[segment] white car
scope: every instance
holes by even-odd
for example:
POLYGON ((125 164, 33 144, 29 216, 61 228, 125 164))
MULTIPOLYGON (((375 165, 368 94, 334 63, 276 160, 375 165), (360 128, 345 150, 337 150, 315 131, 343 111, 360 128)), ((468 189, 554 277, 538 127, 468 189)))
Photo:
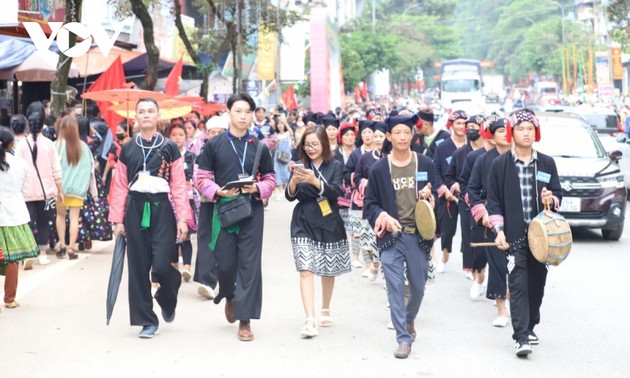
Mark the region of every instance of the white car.
POLYGON ((606 151, 609 155, 615 151, 620 151, 622 154, 619 160, 619 165, 620 169, 624 174, 624 178, 625 184, 630 194, 630 138, 624 134, 620 134, 616 137, 605 134, 598 134, 600 140, 606 151))

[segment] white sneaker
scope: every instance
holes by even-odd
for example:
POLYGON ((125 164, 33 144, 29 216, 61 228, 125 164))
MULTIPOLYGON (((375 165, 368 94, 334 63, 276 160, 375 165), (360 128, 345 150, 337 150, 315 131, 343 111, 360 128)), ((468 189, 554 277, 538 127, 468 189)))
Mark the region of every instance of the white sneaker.
POLYGON ((386 327, 388 328, 386 329, 394 330, 394 326, 392 321, 389 321, 386 327))
POLYGON ((208 285, 200 284, 197 291, 199 295, 208 299, 209 300, 211 300, 215 298, 215 293, 213 289, 209 286, 208 285))
POLYGON ((446 263, 440 262, 438 262, 436 266, 436 273, 440 273, 440 274, 445 272, 446 263))
POLYGON ((482 295, 483 291, 483 285, 478 283, 474 281, 469 290, 470 298, 474 300, 479 298, 482 295))
POLYGON ((509 317, 499 316, 492 322, 492 325, 495 327, 505 327, 507 326, 509 322, 509 317))
POLYGON ((181 274, 185 282, 189 282, 192 277, 191 272, 187 270, 183 270, 181 274))
POLYGON ((361 277, 366 278, 368 278, 370 275, 370 268, 366 269, 361 275, 361 277))
POLYGON ((352 262, 352 267, 355 268, 361 268, 363 266, 360 261, 356 260, 352 262))
POLYGON ((474 279, 473 275, 471 271, 465 271, 465 278, 472 281, 473 279, 474 281, 474 279))
POLYGON ((46 255, 41 255, 37 257, 39 258, 38 259, 39 265, 46 265, 50 263, 50 261, 46 255))

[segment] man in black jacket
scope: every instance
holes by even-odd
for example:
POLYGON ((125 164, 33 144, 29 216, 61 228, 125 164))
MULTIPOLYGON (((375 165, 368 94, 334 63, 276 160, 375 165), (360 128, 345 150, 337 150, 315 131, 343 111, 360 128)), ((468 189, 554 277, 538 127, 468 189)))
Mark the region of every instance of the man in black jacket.
POLYGON ((528 245, 527 230, 532 219, 544 209, 545 204, 549 204, 551 209, 557 211, 560 207, 562 192, 555 162, 552 158, 539 152, 532 148, 533 143, 541 138, 539 121, 530 109, 520 109, 510 115, 507 127, 508 141, 513 138, 515 143, 512 151, 499 156, 493 161, 489 174, 487 195, 489 219, 497 235, 495 240, 499 249, 508 252, 508 277, 510 296, 510 306, 516 355, 523 358, 532 352, 530 344, 536 345, 540 342, 533 329, 540 321, 540 311, 547 274, 547 266, 535 259, 528 245))

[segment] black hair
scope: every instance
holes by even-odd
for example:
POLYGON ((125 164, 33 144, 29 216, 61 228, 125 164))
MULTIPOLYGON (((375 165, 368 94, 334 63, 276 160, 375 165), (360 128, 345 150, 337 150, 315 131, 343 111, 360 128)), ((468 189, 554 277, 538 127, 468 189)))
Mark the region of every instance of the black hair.
POLYGON ((93 119, 98 119, 100 114, 100 110, 96 104, 93 103, 89 105, 88 106, 87 110, 88 109, 87 113, 88 117, 92 118, 93 119))
POLYGON ((195 114, 199 120, 202 120, 202 118, 199 112, 195 110, 192 110, 191 113, 195 114))
POLYGON ((185 137, 186 135, 186 129, 183 123, 179 122, 175 122, 173 123, 172 123, 166 132, 167 139, 168 138, 170 138, 171 131, 178 128, 182 129, 184 132, 185 137))
POLYGON ((34 143, 32 147, 32 155, 33 161, 37 161, 37 149, 38 151, 36 140, 37 142, 37 136, 42 132, 44 125, 44 112, 35 112, 28 116, 28 121, 29 127, 34 143))
POLYGON ((256 104, 252 97, 249 94, 245 93, 237 93, 239 94, 234 94, 230 96, 227 102, 227 108, 231 110, 231 109, 235 102, 239 101, 243 101, 247 102, 250 108, 253 112, 256 108, 256 104))
POLYGON ((11 117, 10 123, 10 127, 13 132, 17 135, 23 134, 23 133, 27 132, 28 128, 28 122, 25 116, 21 114, 16 114, 11 117))
POLYGON ((265 108, 261 106, 262 107, 256 107, 254 111, 257 112, 261 110, 265 112, 266 112, 266 109, 265 108))
POLYGON ((43 103, 39 101, 36 101, 29 104, 26 110, 26 117, 28 118, 34 113, 38 113, 45 114, 45 107, 43 103))
POLYGON ((124 120, 117 125, 117 127, 120 127, 126 132, 128 128, 128 124, 126 119, 124 120))
POLYGON ((8 147, 14 142, 14 136, 10 129, 6 127, 0 127, 0 171, 8 171, 10 165, 6 161, 6 155, 8 147))
POLYGON ((80 140, 81 140, 86 143, 88 142, 87 138, 89 134, 90 128, 90 123, 87 117, 79 116, 77 119, 78 125, 78 129, 80 140))
POLYGON ((150 97, 145 97, 147 98, 142 98, 138 99, 137 103, 135 108, 137 109, 138 104, 142 103, 143 102, 148 102, 153 103, 156 107, 159 112, 159 108, 160 109, 158 102, 155 99, 150 97))

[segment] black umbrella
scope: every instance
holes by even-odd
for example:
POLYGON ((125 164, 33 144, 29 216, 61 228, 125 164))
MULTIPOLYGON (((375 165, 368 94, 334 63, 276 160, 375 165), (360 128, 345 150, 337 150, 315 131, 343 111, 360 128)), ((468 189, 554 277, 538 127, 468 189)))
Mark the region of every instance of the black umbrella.
POLYGON ((119 235, 116 240, 113 256, 108 286, 106 302, 107 320, 107 325, 109 325, 113 310, 117 297, 123 272, 125 252, 126 248, 126 240, 123 235, 119 235))

